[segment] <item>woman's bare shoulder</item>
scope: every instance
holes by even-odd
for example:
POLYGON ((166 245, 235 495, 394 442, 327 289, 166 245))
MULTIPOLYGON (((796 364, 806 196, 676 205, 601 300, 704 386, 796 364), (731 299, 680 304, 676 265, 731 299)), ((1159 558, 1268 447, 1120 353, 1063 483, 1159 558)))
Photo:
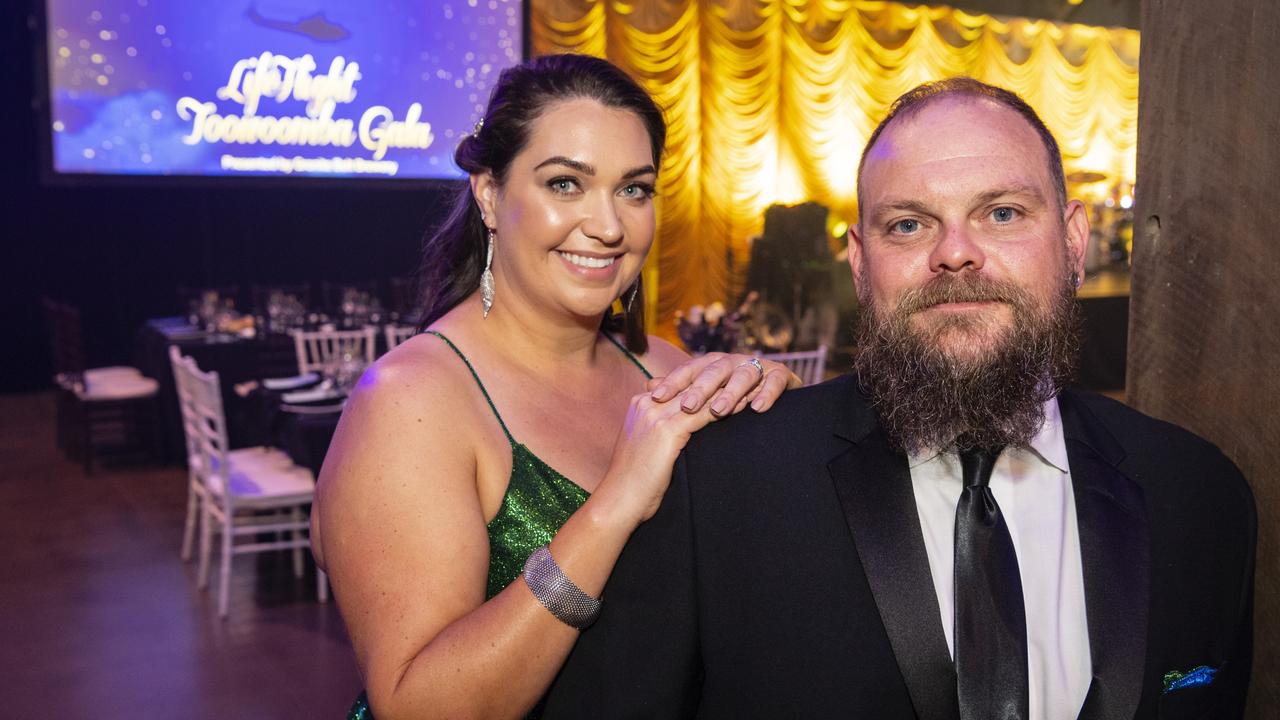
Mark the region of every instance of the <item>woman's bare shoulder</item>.
POLYGON ((429 423, 432 416, 444 421, 456 419, 455 412, 468 403, 470 386, 459 381, 470 379, 466 366, 442 339, 428 334, 421 334, 411 338, 382 356, 365 371, 348 400, 347 414, 381 424, 393 421, 413 420, 414 424, 429 423))
POLYGON ((378 359, 363 374, 349 398, 327 454, 321 476, 319 494, 321 502, 336 495, 357 499, 374 493, 402 495, 433 491, 428 485, 443 483, 472 484, 475 444, 469 437, 477 428, 472 382, 465 366, 441 339, 421 334, 406 341, 378 359))

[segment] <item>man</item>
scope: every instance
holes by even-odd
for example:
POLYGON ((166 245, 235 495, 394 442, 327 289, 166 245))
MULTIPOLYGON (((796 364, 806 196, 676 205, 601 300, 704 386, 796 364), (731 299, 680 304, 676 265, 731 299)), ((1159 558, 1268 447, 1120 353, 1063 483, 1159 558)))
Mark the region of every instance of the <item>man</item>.
POLYGON ((1059 148, 1034 112, 1012 93, 959 77, 917 88, 900 98, 871 137, 859 168, 860 221, 850 232, 849 259, 863 309, 854 375, 786 395, 770 413, 727 420, 699 433, 685 449, 660 512, 635 533, 605 589, 601 619, 582 635, 548 700, 546 717, 867 718, 1224 718, 1241 716, 1250 670, 1255 519, 1252 495, 1237 469, 1216 448, 1189 433, 1096 395, 1062 389, 1072 362, 1077 324, 1074 295, 1082 276, 1088 221, 1080 202, 1066 200, 1059 148))

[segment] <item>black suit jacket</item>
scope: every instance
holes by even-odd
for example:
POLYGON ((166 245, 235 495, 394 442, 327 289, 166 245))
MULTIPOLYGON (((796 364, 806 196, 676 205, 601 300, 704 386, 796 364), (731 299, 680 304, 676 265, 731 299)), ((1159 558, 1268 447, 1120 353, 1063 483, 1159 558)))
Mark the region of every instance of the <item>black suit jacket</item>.
MULTIPOLYGON (((657 515, 638 529, 622 555, 604 592, 602 617, 580 639, 547 699, 545 718, 958 718, 954 669, 946 647, 905 457, 893 451, 852 378, 787 393, 768 414, 739 416, 700 431, 678 461, 668 493, 657 515)), ((1252 494, 1239 472, 1215 447, 1187 432, 1095 395, 1066 391, 1059 399, 1079 525, 1093 679, 1080 718, 1237 718, 1242 712, 1251 665, 1252 591, 1256 522, 1252 494), (1213 684, 1163 693, 1162 675, 1205 665, 1218 669, 1213 684)))

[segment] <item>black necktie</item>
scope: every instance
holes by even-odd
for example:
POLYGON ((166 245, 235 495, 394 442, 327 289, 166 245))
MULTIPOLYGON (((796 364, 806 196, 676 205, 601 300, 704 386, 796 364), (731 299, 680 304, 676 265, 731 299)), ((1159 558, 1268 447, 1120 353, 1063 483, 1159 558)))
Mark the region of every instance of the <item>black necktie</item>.
POLYGON ((1001 720, 1026 719, 1029 714, 1026 621, 1018 564, 1010 533, 988 483, 1000 450, 976 449, 960 453, 964 487, 956 510, 954 570, 955 595, 954 646, 960 713, 962 720, 1001 720))

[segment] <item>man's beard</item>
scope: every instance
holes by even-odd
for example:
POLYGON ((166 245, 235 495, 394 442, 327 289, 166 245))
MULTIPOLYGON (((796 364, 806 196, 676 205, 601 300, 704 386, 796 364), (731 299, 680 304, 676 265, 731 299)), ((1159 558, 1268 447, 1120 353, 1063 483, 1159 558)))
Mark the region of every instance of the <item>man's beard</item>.
POLYGON ((1044 420, 1044 405, 1070 378, 1077 355, 1080 319, 1072 285, 1065 280, 1044 310, 1019 286, 966 272, 958 275, 944 274, 905 294, 894 311, 886 316, 867 294, 856 326, 857 344, 853 367, 891 441, 900 449, 909 452, 949 448, 953 443, 961 449, 992 448, 1026 444, 1039 430, 1044 420), (914 313, 941 303, 1000 301, 1012 307, 1012 326, 998 329, 985 320, 963 315, 945 318, 923 331, 910 325, 914 313), (974 343, 985 342, 989 347, 977 357, 960 357, 943 349, 942 339, 949 334, 954 345, 970 334, 974 343))

